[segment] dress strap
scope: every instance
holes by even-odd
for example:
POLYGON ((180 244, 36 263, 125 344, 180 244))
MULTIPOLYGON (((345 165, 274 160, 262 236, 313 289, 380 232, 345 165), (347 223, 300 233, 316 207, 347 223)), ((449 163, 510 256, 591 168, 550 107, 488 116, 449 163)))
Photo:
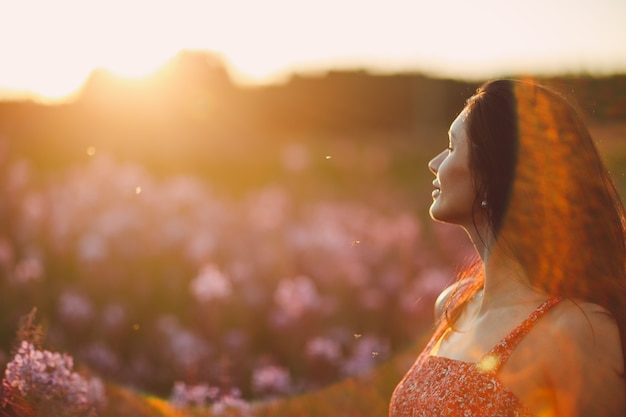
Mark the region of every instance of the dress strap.
POLYGON ((520 324, 506 336, 486 354, 481 359, 478 363, 478 367, 485 371, 496 373, 504 364, 520 342, 534 327, 536 323, 544 314, 561 301, 560 298, 555 296, 548 299, 544 302, 520 324))

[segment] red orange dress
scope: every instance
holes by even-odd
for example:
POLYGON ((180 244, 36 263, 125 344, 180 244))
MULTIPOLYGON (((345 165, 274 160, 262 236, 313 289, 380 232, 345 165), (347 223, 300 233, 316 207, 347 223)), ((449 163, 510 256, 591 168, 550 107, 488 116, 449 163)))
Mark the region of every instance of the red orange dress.
POLYGON ((389 411, 389 417, 436 417, 449 416, 472 417, 534 417, 529 409, 521 402, 517 396, 500 382, 497 375, 498 371, 508 358, 522 339, 534 326, 538 319, 559 302, 559 298, 553 297, 544 302, 534 312, 477 362, 467 362, 431 355, 432 350, 446 329, 444 325, 434 335, 414 364, 396 388, 392 396, 389 411))

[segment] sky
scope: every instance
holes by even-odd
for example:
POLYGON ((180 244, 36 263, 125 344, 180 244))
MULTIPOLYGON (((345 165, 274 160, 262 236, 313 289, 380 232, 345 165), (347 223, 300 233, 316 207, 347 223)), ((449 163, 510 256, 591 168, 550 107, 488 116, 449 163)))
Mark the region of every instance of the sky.
POLYGON ((242 84, 263 84, 285 81, 291 74, 318 72, 330 69, 364 69, 376 72, 421 72, 429 75, 465 79, 483 79, 501 75, 580 73, 605 74, 626 73, 626 0, 226 0, 0 0, 0 99, 33 95, 43 100, 57 100, 77 91, 93 69, 103 67, 121 76, 138 77, 150 74, 182 49, 211 51, 223 59, 233 80, 242 84))

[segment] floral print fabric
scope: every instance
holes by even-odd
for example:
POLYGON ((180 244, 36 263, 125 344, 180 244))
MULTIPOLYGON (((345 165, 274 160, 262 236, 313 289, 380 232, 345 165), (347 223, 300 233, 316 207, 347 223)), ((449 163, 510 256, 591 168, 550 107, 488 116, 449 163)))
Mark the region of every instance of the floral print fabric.
POLYGON ((499 381, 497 373, 521 340, 534 326, 537 320, 560 300, 554 296, 543 303, 531 315, 477 362, 467 362, 431 355, 433 346, 441 337, 448 327, 442 326, 434 335, 414 364, 396 388, 392 396, 389 413, 390 417, 438 417, 449 416, 472 417, 533 417, 532 413, 520 402, 519 398, 499 381))

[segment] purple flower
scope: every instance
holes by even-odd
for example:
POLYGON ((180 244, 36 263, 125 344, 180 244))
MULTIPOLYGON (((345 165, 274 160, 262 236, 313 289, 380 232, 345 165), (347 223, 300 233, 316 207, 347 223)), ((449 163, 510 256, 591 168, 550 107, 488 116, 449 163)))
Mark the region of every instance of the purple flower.
POLYGON ((184 382, 180 381, 176 381, 169 399, 172 404, 178 408, 193 407, 203 407, 211 403, 210 412, 216 416, 241 417, 252 417, 250 404, 241 398, 239 390, 232 390, 225 392, 220 392, 219 388, 213 387, 206 383, 194 385, 188 385, 184 382))
POLYGON ((185 372, 196 367, 205 360, 209 356, 211 348, 208 342, 199 336, 194 332, 182 327, 174 316, 162 316, 157 320, 156 327, 163 336, 163 346, 167 359, 185 372))
POLYGON ((342 369, 343 373, 348 376, 360 374, 372 368, 378 360, 386 358, 389 354, 390 348, 388 343, 382 340, 372 336, 366 336, 359 339, 354 349, 350 358, 343 364, 342 369))
POLYGON ((321 301, 314 283, 307 276, 299 276, 293 279, 286 279, 281 281, 276 289, 274 297, 276 303, 283 312, 291 319, 296 319, 303 315, 308 310, 313 310, 319 306, 321 301))
POLYGON ((58 309, 60 317, 65 323, 73 325, 81 326, 91 321, 94 315, 94 309, 92 304, 88 297, 76 291, 65 291, 60 295, 58 303, 58 309))
POLYGON ((306 354, 311 358, 320 358, 332 363, 334 363, 340 360, 342 355, 341 351, 341 347, 339 343, 333 339, 321 337, 317 337, 308 341, 306 348, 306 354))
POLYGON ((40 258, 35 256, 30 256, 19 261, 15 267, 13 281, 19 284, 26 285, 30 283, 37 283, 43 280, 44 274, 44 267, 40 258))
POLYGON ((190 285, 190 290, 197 301, 202 302, 209 302, 215 299, 221 299, 229 297, 232 292, 232 287, 230 282, 226 276, 216 267, 213 265, 205 265, 190 285))
POLYGON ((177 407, 197 406, 198 407, 204 406, 211 400, 215 399, 219 392, 219 388, 211 387, 208 384, 204 383, 196 385, 188 385, 181 381, 175 381, 171 396, 170 397, 170 401, 177 407))
MULTIPOLYGON (((30 342, 23 341, 13 359, 7 365, 4 378, 2 382, 4 390, 12 395, 19 395, 37 408, 44 410, 58 410, 71 415, 87 412, 90 408, 99 406, 104 403, 104 390, 100 381, 96 379, 87 380, 73 370, 73 359, 70 355, 36 349, 30 342)), ((4 401, 11 401, 5 397, 4 401)))
POLYGON ((291 389, 292 383, 290 373, 286 368, 274 365, 266 365, 254 370, 252 376, 252 387, 255 392, 259 394, 272 395, 280 395, 287 394, 291 389))
POLYGON ((226 395, 222 397, 211 406, 211 413, 216 416, 241 417, 252 417, 252 407, 249 403, 237 396, 231 395, 226 395))

